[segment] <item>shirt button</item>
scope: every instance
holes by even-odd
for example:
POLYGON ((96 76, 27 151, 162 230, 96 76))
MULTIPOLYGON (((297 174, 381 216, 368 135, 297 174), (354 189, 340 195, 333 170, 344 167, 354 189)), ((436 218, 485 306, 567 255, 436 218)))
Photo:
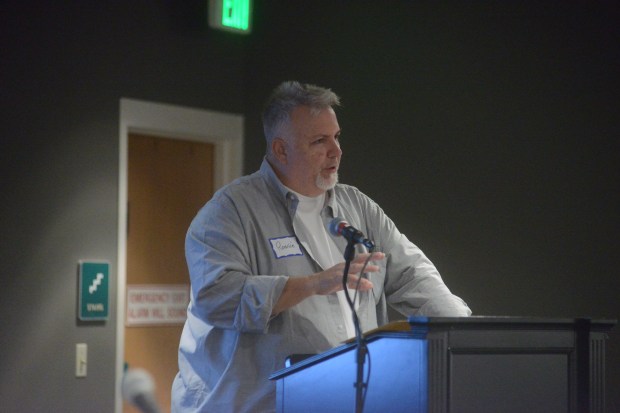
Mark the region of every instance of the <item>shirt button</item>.
POLYGON ((338 331, 342 331, 344 330, 344 326, 342 325, 338 325, 337 327, 338 331))

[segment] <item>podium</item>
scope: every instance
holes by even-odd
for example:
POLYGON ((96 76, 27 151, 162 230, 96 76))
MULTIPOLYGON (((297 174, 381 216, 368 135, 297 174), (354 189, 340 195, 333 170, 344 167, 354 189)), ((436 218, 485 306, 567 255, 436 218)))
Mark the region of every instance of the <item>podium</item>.
MULTIPOLYGON (((407 320, 392 323, 365 334, 369 356, 364 365, 364 379, 368 383, 363 412, 468 413, 502 412, 509 413, 605 413, 605 344, 607 333, 616 323, 612 320, 518 318, 508 317, 428 318, 412 317, 407 320)), ((276 409, 278 413, 301 412, 355 412, 356 346, 354 342, 343 344, 324 353, 310 357, 272 374, 270 379, 276 381, 277 396, 276 409)))

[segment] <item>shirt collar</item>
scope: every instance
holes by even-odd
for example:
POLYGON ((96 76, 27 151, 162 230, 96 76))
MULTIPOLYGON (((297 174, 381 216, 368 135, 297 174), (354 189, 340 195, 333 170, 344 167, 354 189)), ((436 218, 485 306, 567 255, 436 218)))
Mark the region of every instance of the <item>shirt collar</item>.
POLYGON ((263 160, 260 169, 261 174, 265 176, 270 186, 276 190, 279 194, 282 200, 286 200, 290 191, 283 185, 270 164, 265 157, 263 160))

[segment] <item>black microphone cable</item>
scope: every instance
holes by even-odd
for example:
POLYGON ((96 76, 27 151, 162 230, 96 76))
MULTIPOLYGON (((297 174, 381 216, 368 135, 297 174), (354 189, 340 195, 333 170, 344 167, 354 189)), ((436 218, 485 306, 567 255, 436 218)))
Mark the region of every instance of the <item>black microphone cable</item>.
POLYGON ((352 312, 353 324, 354 324, 357 355, 356 359, 357 367, 356 381, 354 385, 356 389, 356 413, 363 413, 364 405, 369 383, 371 368, 371 358, 364 338, 362 334, 358 316, 356 312, 354 303, 356 299, 363 274, 372 256, 374 249, 374 245, 369 251, 369 255, 359 273, 358 279, 355 288, 355 293, 352 301, 347 286, 349 268, 354 254, 354 242, 349 241, 345 254, 345 266, 343 274, 343 288, 347 302, 352 312), (368 360, 368 368, 365 381, 363 375, 364 360, 368 360))

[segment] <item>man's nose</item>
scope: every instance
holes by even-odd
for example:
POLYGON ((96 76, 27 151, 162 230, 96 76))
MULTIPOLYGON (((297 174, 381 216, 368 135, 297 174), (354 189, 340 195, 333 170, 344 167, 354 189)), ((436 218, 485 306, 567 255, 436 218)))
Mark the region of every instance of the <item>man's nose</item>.
POLYGON ((328 153, 330 157, 339 157, 342 155, 342 151, 338 140, 335 139, 331 141, 331 145, 328 153))

